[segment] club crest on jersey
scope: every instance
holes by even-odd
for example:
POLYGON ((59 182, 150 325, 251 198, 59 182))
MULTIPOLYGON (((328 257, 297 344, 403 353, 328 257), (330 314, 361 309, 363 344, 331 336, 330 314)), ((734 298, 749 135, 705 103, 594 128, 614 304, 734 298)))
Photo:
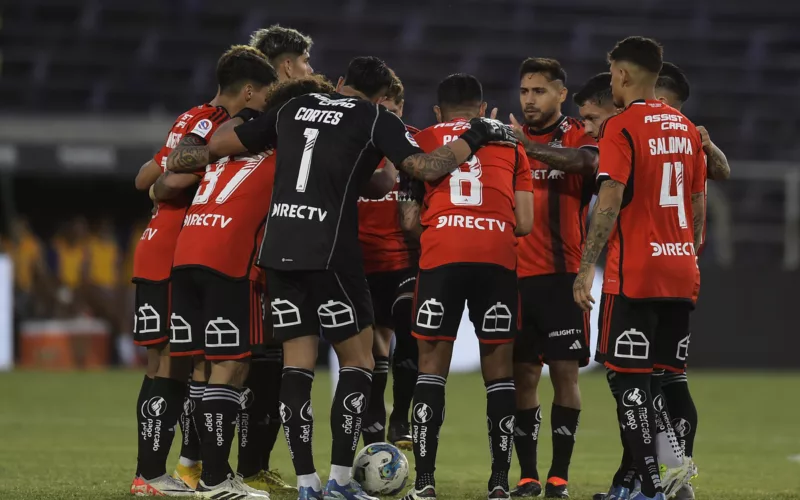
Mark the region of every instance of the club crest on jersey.
POLYGON ((563 148, 562 142, 560 139, 556 139, 550 142, 549 142, 548 146, 555 148, 563 148))

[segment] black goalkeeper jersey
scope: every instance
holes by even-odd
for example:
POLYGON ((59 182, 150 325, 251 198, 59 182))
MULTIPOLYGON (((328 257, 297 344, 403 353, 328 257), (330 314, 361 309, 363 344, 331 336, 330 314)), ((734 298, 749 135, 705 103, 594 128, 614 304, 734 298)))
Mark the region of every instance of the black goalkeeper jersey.
POLYGON ((363 263, 358 237, 358 198, 360 190, 369 180, 384 156, 398 166, 408 157, 422 152, 400 119, 383 107, 365 100, 335 93, 331 94, 310 94, 292 99, 279 109, 269 111, 257 119, 239 125, 235 130, 241 142, 254 154, 275 145, 277 153, 274 187, 266 229, 258 260, 260 267, 282 270, 361 270, 363 263))

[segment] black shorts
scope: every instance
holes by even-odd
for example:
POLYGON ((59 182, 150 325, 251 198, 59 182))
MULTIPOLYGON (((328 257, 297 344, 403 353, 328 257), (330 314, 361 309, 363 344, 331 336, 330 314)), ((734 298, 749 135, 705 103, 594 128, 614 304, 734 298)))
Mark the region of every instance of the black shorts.
POLYGON ((395 303, 399 300, 409 300, 413 297, 403 297, 403 295, 413 294, 416 283, 417 268, 408 268, 399 270, 371 273, 366 276, 373 306, 375 325, 394 329, 393 310, 395 303))
POLYGON ((469 318, 475 327, 476 335, 481 343, 496 344, 513 342, 517 334, 518 302, 516 272, 497 265, 477 264, 453 264, 420 271, 417 280, 412 333, 417 339, 455 341, 461 321, 465 302, 469 310, 469 318))
POLYGON ((595 360, 613 371, 636 373, 650 373, 654 368, 679 373, 685 372, 689 338, 689 316, 692 309, 692 303, 679 301, 650 301, 632 300, 620 295, 603 294, 600 304, 599 331, 595 360))
POLYGON ((274 338, 282 342, 296 338, 322 334, 330 343, 337 343, 349 339, 373 324, 373 310, 367 281, 362 273, 344 273, 331 270, 307 271, 281 271, 267 268, 266 273, 269 290, 274 338))
POLYGON ((250 357, 252 347, 263 343, 264 337, 261 303, 263 290, 259 284, 246 279, 232 279, 209 270, 198 268, 183 268, 173 270, 171 277, 172 285, 172 304, 170 350, 172 356, 203 355, 210 360, 234 360, 250 357))
POLYGON ((168 279, 160 282, 152 282, 136 281, 134 323, 133 332, 134 344, 142 346, 150 346, 165 343, 169 340, 170 330, 169 320, 170 316, 170 283, 168 279))
POLYGON ((590 321, 588 313, 584 313, 574 301, 572 289, 576 275, 569 273, 556 274, 519 278, 521 321, 521 330, 514 347, 514 362, 545 363, 552 361, 578 361, 579 366, 586 366, 590 358, 589 342, 590 336, 590 321))

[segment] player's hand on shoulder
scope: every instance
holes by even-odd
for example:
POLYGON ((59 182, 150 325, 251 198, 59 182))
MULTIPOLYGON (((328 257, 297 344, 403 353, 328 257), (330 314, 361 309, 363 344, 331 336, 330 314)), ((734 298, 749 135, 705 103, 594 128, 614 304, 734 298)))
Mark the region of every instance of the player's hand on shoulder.
POLYGON ((512 127, 503 123, 497 119, 480 117, 470 120, 470 130, 475 130, 481 138, 482 145, 490 144, 497 144, 515 147, 519 143, 512 127))
POLYGON ((697 129, 700 135, 702 142, 703 148, 706 149, 710 148, 712 143, 709 134, 707 130, 704 126, 696 126, 697 129))

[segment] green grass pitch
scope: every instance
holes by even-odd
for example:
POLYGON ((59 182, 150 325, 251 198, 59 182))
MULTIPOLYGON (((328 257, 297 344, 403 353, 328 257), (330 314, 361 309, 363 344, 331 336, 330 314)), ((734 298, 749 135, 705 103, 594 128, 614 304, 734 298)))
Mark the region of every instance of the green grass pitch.
MULTIPOLYGON (((75 373, 16 372, 0 376, 0 500, 98 499, 107 500, 129 498, 128 489, 135 465, 135 399, 142 375, 135 372, 75 373)), ((692 391, 699 410, 700 424, 695 453, 701 476, 694 482, 698 499, 733 500, 800 499, 800 374, 716 373, 697 372, 689 374, 692 391)), ((437 477, 440 500, 484 499, 489 459, 485 422, 485 394, 479 374, 453 374, 447 385, 447 417, 441 433, 437 477)), ((611 398, 603 376, 595 373, 582 377, 583 413, 571 470, 570 490, 574 499, 590 499, 593 493, 605 489, 621 454, 611 398)), ((326 373, 319 373, 315 385, 315 455, 321 478, 326 479, 330 446, 329 424, 330 380, 326 373)), ((550 387, 543 387, 544 417, 540 443, 540 473, 545 474, 550 461, 549 418, 550 387)), ((294 480, 283 436, 279 436, 273 463, 289 481, 294 480)), ((180 442, 176 440, 168 467, 174 466, 180 442)), ((512 469, 512 481, 517 480, 517 464, 512 469)))

